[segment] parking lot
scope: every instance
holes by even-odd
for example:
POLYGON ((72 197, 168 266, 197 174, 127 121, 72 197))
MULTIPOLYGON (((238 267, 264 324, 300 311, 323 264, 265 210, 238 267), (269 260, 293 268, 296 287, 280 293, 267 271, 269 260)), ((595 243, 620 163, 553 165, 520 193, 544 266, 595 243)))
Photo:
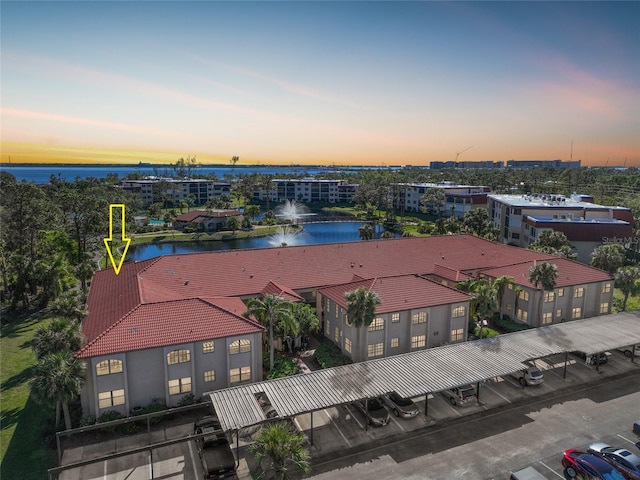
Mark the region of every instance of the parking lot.
MULTIPOLYGON (((500 409, 536 401, 540 398, 564 391, 578 390, 586 385, 629 372, 640 372, 640 361, 633 363, 619 351, 607 352, 608 362, 597 369, 569 354, 565 379, 564 355, 555 355, 534 361, 535 365, 545 374, 542 385, 522 387, 513 377, 499 377, 480 384, 479 399, 461 407, 452 405, 441 393, 428 395, 426 415, 424 397, 414 399, 421 413, 410 419, 397 418, 392 415, 388 425, 381 427, 367 426, 365 416, 351 405, 342 405, 315 412, 299 415, 292 420, 306 436, 314 467, 339 457, 353 456, 373 445, 388 444, 419 435, 425 437, 440 426, 464 418, 482 418, 491 415, 500 418, 500 409), (313 420, 313 433, 310 427, 313 420), (488 415, 477 415, 484 412, 488 415)), ((60 474, 61 479, 146 479, 150 478, 179 479, 199 478, 200 462, 192 440, 152 450, 152 456, 148 452, 117 458, 60 474)), ((238 478, 248 478, 251 461, 246 448, 259 427, 252 427, 240 432, 238 478)), ((62 464, 70 463, 89 456, 98 456, 100 447, 104 455, 126 446, 103 445, 89 448, 83 447, 65 451, 62 464)), ((558 455, 543 457, 531 463, 549 478, 563 478, 558 455)), ((600 440, 620 444, 634 441, 633 435, 621 428, 600 440), (624 433, 629 437, 625 442, 624 433)), ((190 433, 191 423, 164 432, 153 442, 182 437, 190 433)), ((144 438, 126 437, 119 441, 133 445, 150 441, 144 434, 144 438)), ((563 449, 579 447, 583 445, 558 445, 560 453, 563 449)), ((517 469, 527 465, 520 462, 506 468, 517 469)), ((236 437, 231 439, 235 454, 236 437)), ((489 475, 477 478, 494 478, 489 475)), ((640 414, 640 408, 636 408, 636 414, 640 414)), ((496 475, 503 470, 495 470, 496 475)), ((637 384, 634 391, 640 390, 637 384)))

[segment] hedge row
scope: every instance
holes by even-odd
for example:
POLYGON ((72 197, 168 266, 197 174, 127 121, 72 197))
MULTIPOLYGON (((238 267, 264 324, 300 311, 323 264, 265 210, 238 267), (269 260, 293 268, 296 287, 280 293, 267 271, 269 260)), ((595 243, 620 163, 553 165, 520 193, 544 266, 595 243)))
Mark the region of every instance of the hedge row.
POLYGON ((325 339, 315 351, 314 357, 317 363, 323 368, 327 368, 349 364, 353 363, 350 357, 343 354, 339 348, 335 344, 330 341, 325 339))

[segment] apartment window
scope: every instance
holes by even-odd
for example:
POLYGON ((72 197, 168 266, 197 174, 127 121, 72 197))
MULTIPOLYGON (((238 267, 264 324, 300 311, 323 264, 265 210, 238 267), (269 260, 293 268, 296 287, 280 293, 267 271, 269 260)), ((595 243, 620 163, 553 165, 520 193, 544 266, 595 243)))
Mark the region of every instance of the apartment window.
POLYGON ((581 318, 582 312, 582 308, 580 307, 576 307, 572 309, 572 319, 577 319, 581 318))
POLYGON ((457 341, 462 341, 464 338, 464 330, 465 329, 462 328, 458 329, 453 329, 451 332, 451 340, 452 342, 457 341))
POLYGON ((383 345, 383 343, 378 343, 369 345, 368 346, 367 350, 369 358, 373 357, 382 356, 384 352, 383 345))
POLYGON ((351 325, 351 323, 349 319, 347 314, 345 312, 344 320, 347 325, 351 325))
POLYGON ((231 342, 229 346, 229 354, 235 354, 249 352, 251 351, 251 341, 246 339, 242 339, 231 342))
POLYGON ((205 341, 207 342, 203 342, 203 349, 202 347, 203 353, 211 353, 215 351, 215 342, 213 341, 205 341))
POLYGON ((392 323, 399 323, 400 321, 400 314, 398 313, 393 313, 391 319, 392 323))
POLYGON ((399 338, 397 337, 395 337, 391 339, 391 344, 390 344, 392 348, 397 348, 399 345, 399 338))
POLYGON ((339 313, 339 308, 338 304, 335 304, 335 316, 338 317, 339 313))
POLYGON ((374 331, 383 330, 384 328, 384 319, 379 317, 375 318, 369 326, 369 331, 374 331))
POLYGON ((547 325, 545 324, 549 324, 553 322, 553 313, 551 312, 547 312, 549 313, 544 313, 542 319, 542 324, 547 325))
POLYGON ((528 291, 524 290, 521 290, 519 293, 519 297, 521 300, 528 301, 529 299, 529 295, 528 291))
POLYGON ((204 382, 211 382, 215 381, 215 370, 211 370, 209 371, 205 371, 204 374, 204 382))
POLYGON ((609 303, 607 302, 600 304, 600 313, 603 314, 609 313, 609 303))
POLYGON ((527 323, 528 321, 528 311, 518 308, 516 316, 517 319, 523 322, 527 323))
POLYGON ((558 289, 557 290, 557 296, 559 297, 563 297, 564 295, 564 288, 560 288, 558 289))
POLYGON ((513 287, 513 283, 509 283, 508 285, 507 283, 507 287, 509 290, 513 290, 514 286, 513 287))
POLYGON ((98 376, 116 373, 121 373, 123 370, 123 361, 114 359, 109 359, 98 363, 96 366, 96 373, 98 376))
POLYGON ((562 309, 557 309, 556 312, 556 317, 558 318, 562 317, 562 309))
POLYGON ((335 327, 334 332, 334 341, 336 342, 340 341, 339 340, 340 329, 337 327, 335 327))
POLYGON ((181 363, 190 362, 190 350, 185 349, 176 350, 172 351, 167 354, 167 361, 169 365, 174 364, 181 363))
POLYGON ((609 293, 611 290, 611 284, 609 283, 602 285, 602 293, 609 293))
POLYGON ((344 345, 345 351, 349 352, 350 354, 352 351, 352 343, 351 339, 347 338, 345 338, 345 342, 344 345))
POLYGON ((412 336, 411 341, 411 347, 412 349, 419 348, 424 348, 426 345, 426 335, 419 335, 417 336, 412 336))
POLYGON ((426 323, 427 321, 427 313, 425 312, 417 312, 419 313, 412 314, 412 324, 417 324, 426 323))
POLYGON ((326 336, 330 336, 330 320, 327 319, 325 323, 325 334, 326 336))
POLYGON ((169 380, 168 382, 169 394, 174 395, 191 392, 191 377, 184 377, 184 378, 169 380))
POLYGON ((452 317, 455 318, 464 317, 466 314, 466 307, 464 306, 457 306, 459 307, 455 307, 452 311, 452 317))
POLYGON ((330 311, 330 302, 329 298, 326 298, 325 305, 325 309, 328 311, 330 311))
POLYGON ((518 233, 512 233, 511 236, 512 239, 518 239, 520 238, 520 234, 518 233))
POLYGON ((553 291, 549 291, 544 293, 544 302, 546 303, 553 302, 555 299, 555 294, 553 291))
POLYGON ((236 383, 251 380, 251 369, 250 365, 245 367, 237 368, 230 369, 230 383, 236 383))
POLYGON ((584 289, 583 287, 579 287, 575 289, 574 294, 574 298, 582 298, 584 295, 584 289))
POLYGON ((125 404, 125 393, 124 389, 119 389, 111 391, 103 392, 99 392, 98 396, 99 398, 99 408, 106 408, 118 405, 122 405, 125 404))

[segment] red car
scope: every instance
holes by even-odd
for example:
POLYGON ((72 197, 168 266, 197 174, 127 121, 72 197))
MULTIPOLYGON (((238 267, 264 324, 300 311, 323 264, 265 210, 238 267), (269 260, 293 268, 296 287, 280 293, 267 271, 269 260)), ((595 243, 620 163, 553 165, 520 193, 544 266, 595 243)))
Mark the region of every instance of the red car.
POLYGON ((571 479, 576 477, 581 474, 586 476, 591 479, 610 480, 626 480, 624 476, 610 464, 595 455, 573 449, 566 450, 561 461, 564 468, 565 477, 571 479))

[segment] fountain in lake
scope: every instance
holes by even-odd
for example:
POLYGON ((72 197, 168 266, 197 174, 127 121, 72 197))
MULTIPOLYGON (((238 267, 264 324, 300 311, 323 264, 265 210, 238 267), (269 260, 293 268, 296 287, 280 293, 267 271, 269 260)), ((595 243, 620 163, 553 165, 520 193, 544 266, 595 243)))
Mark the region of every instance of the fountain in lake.
POLYGON ((275 212, 275 216, 287 220, 292 224, 296 224, 302 217, 317 215, 313 213, 309 213, 309 209, 304 205, 299 203, 294 200, 286 200, 284 204, 276 207, 275 212))
POLYGON ((281 226, 277 229, 276 233, 270 236, 268 241, 269 245, 274 247, 287 246, 292 246, 297 244, 297 237, 302 233, 302 229, 297 229, 287 226, 283 227, 281 226))

